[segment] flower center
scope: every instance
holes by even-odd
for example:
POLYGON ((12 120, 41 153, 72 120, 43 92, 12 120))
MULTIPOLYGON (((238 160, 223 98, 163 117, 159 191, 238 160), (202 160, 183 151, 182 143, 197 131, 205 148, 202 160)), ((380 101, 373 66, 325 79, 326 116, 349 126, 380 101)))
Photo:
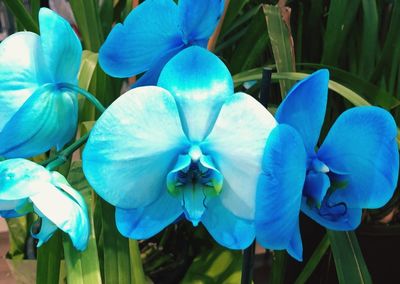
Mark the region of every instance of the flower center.
POLYGON ((173 170, 167 175, 167 185, 168 191, 171 195, 181 199, 181 202, 186 218, 193 223, 194 226, 197 226, 201 219, 207 207, 207 199, 218 195, 222 188, 223 180, 223 176, 215 167, 211 157, 203 154, 199 145, 192 145, 187 154, 179 156, 173 170))
POLYGON ((330 171, 328 166, 317 158, 314 158, 311 162, 311 167, 310 169, 315 172, 320 173, 328 173, 330 171))

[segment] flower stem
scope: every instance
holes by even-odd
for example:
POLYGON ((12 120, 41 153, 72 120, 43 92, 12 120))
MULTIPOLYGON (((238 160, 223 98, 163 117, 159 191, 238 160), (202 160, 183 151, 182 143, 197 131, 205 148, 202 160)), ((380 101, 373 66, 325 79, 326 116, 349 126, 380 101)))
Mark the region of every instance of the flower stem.
POLYGON ((67 161, 69 156, 82 146, 87 140, 89 136, 90 132, 88 132, 77 140, 72 144, 57 154, 57 155, 42 163, 42 165, 45 165, 48 170, 52 170, 57 167, 61 165, 67 161))
POLYGON ((253 242, 248 248, 244 250, 242 266, 242 271, 241 284, 248 284, 252 283, 253 273, 253 269, 255 254, 255 241, 253 241, 253 242))
POLYGON ((102 113, 105 111, 105 108, 97 98, 93 95, 92 94, 76 85, 67 83, 62 83, 58 84, 58 87, 64 89, 75 91, 79 93, 85 97, 87 99, 102 113))
MULTIPOLYGON (((87 140, 90 132, 88 132, 66 148, 53 157, 41 163, 44 167, 45 165, 48 170, 52 170, 65 163, 68 159, 70 155, 71 155, 84 144, 87 140)), ((76 85, 67 83, 61 83, 57 86, 62 89, 71 90, 81 94, 87 99, 102 113, 105 111, 105 107, 101 103, 96 97, 87 91, 81 88, 76 85)))

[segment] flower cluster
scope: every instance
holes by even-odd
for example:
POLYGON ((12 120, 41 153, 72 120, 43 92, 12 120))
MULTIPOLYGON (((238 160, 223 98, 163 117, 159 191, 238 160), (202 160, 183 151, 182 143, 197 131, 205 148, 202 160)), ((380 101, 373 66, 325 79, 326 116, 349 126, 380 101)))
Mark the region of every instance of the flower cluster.
MULTIPOLYGON (((334 124, 322 144, 318 144, 327 104, 329 74, 327 70, 318 71, 298 83, 283 101, 274 116, 254 98, 244 93, 235 93, 231 74, 219 58, 204 48, 215 28, 224 6, 224 0, 197 1, 181 0, 177 6, 173 0, 148 0, 132 11, 123 24, 115 26, 100 51, 99 60, 103 69, 112 76, 126 77, 145 72, 134 88, 121 96, 107 108, 94 125, 83 153, 83 172, 97 194, 116 207, 116 224, 122 235, 135 239, 150 238, 180 218, 185 218, 195 226, 202 223, 218 243, 232 249, 244 249, 256 240, 268 249, 286 249, 295 259, 302 260, 302 247, 299 219, 300 210, 325 227, 336 230, 352 230, 360 224, 362 208, 376 208, 385 204, 392 196, 397 183, 399 164, 399 156, 396 141, 397 127, 390 113, 378 107, 354 107, 343 113, 334 124)), ((77 121, 77 102, 75 89, 70 86, 76 84, 82 49, 78 39, 66 21, 47 9, 42 9, 39 16, 41 35, 24 32, 13 35, 0 44, 0 155, 10 159, 0 163, 0 216, 11 217, 35 211, 41 218, 41 229, 35 236, 43 243, 58 228, 69 234, 76 248, 82 250, 87 245, 89 226, 86 205, 81 196, 73 190, 62 175, 24 159, 45 152, 55 145, 59 150, 75 135, 77 121)))

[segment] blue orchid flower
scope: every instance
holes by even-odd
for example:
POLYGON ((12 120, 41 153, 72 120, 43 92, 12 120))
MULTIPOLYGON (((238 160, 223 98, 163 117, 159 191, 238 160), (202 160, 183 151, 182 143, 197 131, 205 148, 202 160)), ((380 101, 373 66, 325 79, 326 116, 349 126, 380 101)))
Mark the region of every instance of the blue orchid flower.
POLYGON ((99 52, 99 64, 110 76, 125 78, 146 72, 134 86, 156 85, 159 74, 166 63, 175 55, 182 50, 193 45, 205 47, 217 24, 224 8, 224 0, 205 0, 201 1, 191 0, 179 0, 178 6, 173 0, 146 0, 130 13, 123 24, 117 24, 112 30, 99 52))
POLYGON ((16 158, 0 162, 0 217, 9 218, 21 216, 34 211, 41 219, 41 224, 39 232, 31 234, 39 240, 38 246, 40 246, 50 238, 58 228, 69 235, 75 248, 79 250, 84 250, 87 246, 89 235, 89 222, 86 204, 81 195, 74 190, 63 176, 57 172, 51 172, 39 165, 28 160, 16 158))
POLYGON ((97 193, 107 201, 116 206, 116 221, 119 231, 125 236, 135 239, 146 239, 159 232, 183 214, 195 226, 201 221, 217 242, 228 248, 239 249, 247 247, 254 239, 254 223, 255 197, 265 143, 276 122, 272 115, 252 97, 243 93, 234 93, 232 78, 226 67, 215 55, 200 47, 191 47, 181 52, 169 61, 161 73, 157 86, 135 88, 118 98, 103 114, 96 123, 91 133, 83 154, 83 170, 89 182, 97 193))
POLYGON ((62 87, 62 83, 76 84, 81 60, 82 48, 79 40, 67 21, 48 9, 42 8, 39 13, 40 35, 29 32, 18 32, 5 39, 0 45, 0 156, 10 158, 31 157, 44 152, 55 146, 60 149, 73 138, 76 130, 78 109, 76 94, 62 87))
MULTIPOLYGON (((320 70, 298 83, 290 92, 279 107, 275 117, 280 124, 270 136, 264 157, 264 181, 258 193, 258 207, 256 215, 257 239, 261 244, 278 249, 286 249, 296 258, 300 260, 302 251, 297 212, 301 205, 301 211, 324 227, 333 230, 353 230, 361 223, 362 208, 379 208, 389 201, 393 194, 397 184, 399 165, 399 155, 396 141, 397 131, 396 123, 388 112, 378 107, 368 106, 351 108, 339 116, 319 148, 317 146, 326 110, 329 78, 328 70, 320 70), (283 209, 293 213, 286 215, 287 225, 279 229, 283 237, 279 240, 273 239, 264 230, 274 216, 265 216, 267 209, 271 204, 271 185, 277 192, 284 183, 293 185, 291 203, 283 205, 283 209), (267 175, 274 170, 277 175, 267 175), (270 157, 281 157, 278 161, 270 157)), ((276 200, 277 204, 284 204, 276 200)))

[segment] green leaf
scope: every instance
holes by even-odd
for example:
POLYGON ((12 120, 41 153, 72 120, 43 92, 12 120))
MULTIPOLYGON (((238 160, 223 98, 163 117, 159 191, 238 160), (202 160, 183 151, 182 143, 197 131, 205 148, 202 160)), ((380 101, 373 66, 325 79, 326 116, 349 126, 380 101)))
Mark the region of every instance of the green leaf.
POLYGON ((229 4, 224 20, 224 22, 221 29, 221 35, 222 35, 229 29, 230 29, 232 25, 235 21, 245 5, 250 1, 248 0, 230 0, 229 4))
POLYGON ((82 36, 85 49, 90 50, 97 53, 99 49, 104 40, 104 37, 100 20, 99 13, 98 0, 70 0, 71 7, 78 25, 80 32, 82 36))
POLYGON ((91 230, 87 249, 82 252, 77 251, 73 246, 69 237, 64 234, 64 252, 67 269, 67 277, 68 283, 80 284, 89 283, 101 283, 101 276, 98 255, 97 246, 95 237, 93 216, 94 200, 93 201, 94 194, 83 173, 81 161, 74 161, 71 166, 68 176, 68 180, 72 187, 78 191, 84 198, 88 206, 88 212, 90 219, 91 230))
POLYGON ((368 79, 371 75, 375 64, 375 59, 378 48, 378 30, 379 26, 377 5, 375 0, 363 0, 361 1, 363 13, 362 14, 363 18, 362 31, 362 41, 360 47, 359 54, 359 68, 358 73, 368 79))
POLYGON ((284 283, 285 277, 287 259, 287 255, 286 251, 280 250, 276 250, 272 252, 272 264, 271 271, 269 279, 269 283, 272 284, 280 284, 284 283))
POLYGON ((31 15, 29 11, 27 11, 25 7, 21 1, 19 0, 3 0, 3 1, 18 20, 26 30, 39 34, 39 28, 37 23, 31 15))
POLYGON ((339 283, 358 283, 367 284, 372 283, 372 280, 365 262, 355 234, 354 232, 344 232, 332 231, 328 230, 328 234, 334 259, 338 277, 339 283))
POLYGON ((100 6, 99 10, 100 12, 100 16, 102 28, 103 30, 103 34, 106 35, 110 32, 113 23, 114 17, 114 9, 113 4, 114 0, 104 0, 100 6))
POLYGON ((312 69, 328 68, 332 79, 337 82, 344 85, 357 93, 364 98, 369 102, 374 105, 378 105, 389 110, 396 108, 400 105, 400 101, 391 94, 381 87, 379 87, 364 79, 366 77, 362 77, 336 67, 321 64, 305 63, 296 64, 300 66, 314 68, 312 69))
POLYGON ((246 12, 237 19, 229 28, 226 32, 220 34, 217 44, 215 52, 218 53, 227 48, 230 47, 245 35, 246 35, 249 23, 255 16, 259 12, 260 4, 246 12))
POLYGON ((232 72, 235 73, 251 68, 259 64, 259 59, 263 54, 266 47, 268 43, 268 35, 266 31, 267 28, 264 15, 262 11, 259 6, 258 12, 254 16, 247 29, 244 36, 238 44, 234 53, 232 57, 231 68, 232 72))
POLYGON ((31 12, 31 14, 36 23, 37 25, 38 23, 38 16, 40 8, 40 0, 30 0, 31 12))
POLYGON ((344 0, 336 0, 334 1, 330 1, 330 5, 328 15, 327 25, 324 37, 324 43, 323 52, 322 63, 330 65, 335 65, 338 61, 344 46, 346 40, 349 36, 350 28, 353 24, 355 20, 360 4, 360 0, 354 0, 350 1, 344 0))
MULTIPOLYGON (((329 83, 329 88, 337 93, 343 97, 356 106, 361 106, 372 105, 368 101, 361 97, 360 95, 346 87, 334 81, 330 80, 329 83)), ((237 74, 233 76, 235 86, 239 85, 247 81, 256 80, 260 80, 262 76, 262 68, 250 70, 237 74)), ((297 81, 303 79, 310 74, 295 72, 285 72, 281 73, 272 73, 272 80, 290 80, 297 81)))
POLYGON ((225 283, 240 283, 241 277, 242 255, 240 251, 234 251, 225 249, 221 247, 215 247, 214 249, 205 251, 196 257, 193 261, 181 283, 184 284, 194 283, 199 284, 209 284, 216 283, 214 284, 225 283))
POLYGON ((21 216, 23 217, 6 219, 8 227, 10 244, 10 248, 8 254, 7 252, 7 257, 13 259, 24 259, 25 255, 25 247, 27 239, 30 233, 29 228, 28 220, 27 216, 21 216))
POLYGON ((399 31, 400 27, 400 1, 393 1, 393 7, 389 29, 386 36, 383 48, 378 61, 376 65, 375 69, 371 77, 371 81, 378 82, 387 69, 387 67, 393 64, 397 64, 393 60, 400 52, 398 48, 397 48, 400 43, 400 35, 399 31))
POLYGON ((135 284, 138 283, 147 283, 147 280, 144 273, 144 269, 142 264, 141 253, 139 247, 138 242, 135 240, 130 239, 129 242, 130 263, 131 275, 131 283, 135 284))
POLYGON ((305 284, 315 269, 318 265, 322 258, 324 256, 330 245, 329 239, 327 234, 326 234, 317 247, 310 258, 307 262, 304 268, 300 274, 297 278, 295 282, 295 284, 305 284))
MULTIPOLYGON (((79 86, 83 89, 88 90, 94 74, 97 64, 98 54, 84 49, 82 56, 81 67, 78 76, 79 82, 79 86)), ((79 120, 82 121, 95 120, 95 107, 87 100, 83 96, 79 96, 79 120)))
POLYGON ((44 244, 38 248, 37 255, 37 264, 36 279, 36 283, 47 284, 54 284, 59 282, 60 268, 61 263, 62 251, 61 231, 57 230, 51 238, 44 244))
POLYGON ((135 279, 145 279, 140 258, 137 253, 139 253, 136 242, 130 241, 119 233, 116 227, 115 220, 115 208, 99 198, 98 200, 100 204, 96 208, 96 210, 101 210, 102 222, 101 226, 102 228, 102 244, 103 256, 104 278, 104 283, 117 283, 121 284, 138 283, 144 283, 142 282, 135 282, 135 279))
MULTIPOLYGON (((284 21, 281 12, 281 8, 276 6, 268 5, 263 5, 263 7, 267 23, 269 37, 271 42, 273 52, 276 65, 277 72, 295 72, 295 58, 293 46, 293 41, 288 24, 284 21)), ((286 80, 280 81, 282 99, 286 95, 293 85, 293 82, 286 80)), ((290 16, 289 12, 286 10, 286 18, 290 16)))

